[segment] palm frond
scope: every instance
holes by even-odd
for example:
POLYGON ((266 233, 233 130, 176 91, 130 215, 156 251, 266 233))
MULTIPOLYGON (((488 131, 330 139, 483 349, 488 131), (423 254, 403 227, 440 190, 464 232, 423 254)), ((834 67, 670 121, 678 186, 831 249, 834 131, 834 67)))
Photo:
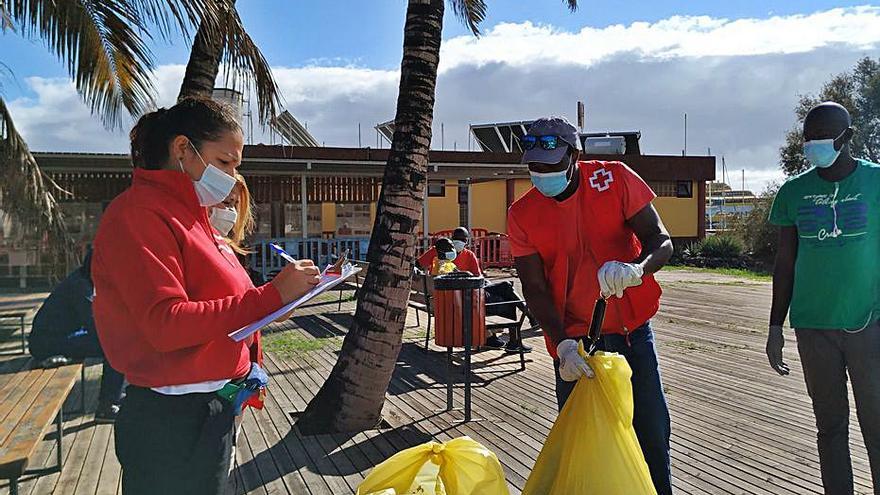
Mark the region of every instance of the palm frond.
POLYGON ((485 0, 451 0, 454 14, 470 29, 475 36, 480 36, 479 26, 485 19, 487 10, 487 6, 485 0))
POLYGON ((263 124, 273 118, 282 102, 277 84, 272 74, 270 65, 245 29, 237 11, 232 3, 227 0, 228 4, 225 14, 219 17, 218 22, 214 23, 210 18, 203 19, 202 27, 209 31, 212 38, 223 40, 223 51, 222 62, 224 69, 224 77, 228 85, 235 89, 242 88, 246 93, 253 89, 257 95, 259 119, 263 124))
POLYGON ((123 123, 124 111, 132 115, 138 115, 154 105, 155 91, 152 81, 152 74, 155 64, 149 43, 155 33, 168 41, 176 31, 188 36, 191 28, 204 21, 214 25, 220 25, 227 13, 230 0, 0 0, 4 22, 13 30, 17 24, 22 36, 43 40, 51 52, 64 63, 79 92, 93 113, 97 114, 108 127, 117 127, 123 123))
POLYGON ((4 100, 0 97, 0 210, 9 215, 14 223, 33 233, 44 233, 47 237, 45 246, 54 262, 53 266, 63 270, 66 266, 67 256, 73 252, 75 245, 66 228, 64 218, 56 199, 56 194, 70 194, 61 189, 52 179, 42 173, 23 139, 16 129, 4 100))
POLYGON ((123 109, 134 115, 140 114, 153 103, 155 97, 150 75, 154 65, 151 51, 145 42, 151 39, 147 31, 148 24, 128 1, 116 0, 87 0, 73 1, 33 0, 7 0, 7 12, 26 37, 42 39, 54 55, 64 62, 79 92, 94 114, 98 114, 109 128, 120 125, 123 109))
POLYGON ((577 0, 565 0, 566 3, 568 7, 571 12, 575 12, 578 8, 578 4, 577 0))
POLYGON ((216 19, 219 15, 218 5, 226 4, 226 0, 124 0, 130 5, 140 18, 150 23, 156 27, 161 37, 169 41, 176 32, 182 33, 187 38, 191 28, 198 25, 202 18, 208 17, 216 19))

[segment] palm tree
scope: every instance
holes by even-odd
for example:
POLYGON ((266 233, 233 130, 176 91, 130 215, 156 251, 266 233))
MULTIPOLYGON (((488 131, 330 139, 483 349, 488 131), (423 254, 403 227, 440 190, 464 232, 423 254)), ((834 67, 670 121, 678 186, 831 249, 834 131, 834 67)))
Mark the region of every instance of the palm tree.
MULTIPOLYGON (((254 79, 261 98, 260 116, 273 113, 277 89, 261 54, 247 35, 229 0, 0 0, 0 29, 17 33, 25 37, 44 41, 48 49, 65 64, 82 98, 108 128, 119 128, 127 115, 137 116, 154 105, 155 93, 151 76, 155 65, 149 45, 155 36, 167 41, 179 34, 186 36, 194 26, 207 25, 210 32, 222 33, 228 74, 248 82, 254 79)), ((47 235, 48 245, 56 260, 64 260, 73 249, 73 243, 64 226, 64 220, 55 198, 64 192, 47 176, 42 173, 22 137, 16 130, 5 102, 0 97, 0 207, 16 225, 25 226, 47 235)))
MULTIPOLYGON (((410 289, 417 228, 421 215, 426 179, 444 9, 444 0, 409 0, 404 30, 404 42, 400 84, 392 143, 383 178, 381 192, 367 256, 370 265, 359 297, 352 327, 345 337, 340 355, 330 375, 297 422, 300 431, 309 434, 343 431, 360 431, 374 427, 381 421, 381 410, 401 346, 410 289)), ((455 13, 477 36, 486 12, 484 0, 450 0, 455 13)), ((569 9, 576 9, 576 0, 568 0, 569 9)))
MULTIPOLYGON (((258 103, 258 110, 261 122, 268 122, 276 113, 279 102, 279 92, 268 63, 243 27, 234 4, 236 0, 230 0, 215 23, 211 18, 202 21, 195 36, 179 94, 178 100, 192 96, 211 97, 221 63, 226 69, 226 79, 236 82, 242 74, 251 76, 244 78, 246 82, 253 80, 258 103), (237 74, 230 74, 229 69, 236 67, 240 68, 237 74)), ((250 84, 245 84, 245 89, 249 88, 250 84)))

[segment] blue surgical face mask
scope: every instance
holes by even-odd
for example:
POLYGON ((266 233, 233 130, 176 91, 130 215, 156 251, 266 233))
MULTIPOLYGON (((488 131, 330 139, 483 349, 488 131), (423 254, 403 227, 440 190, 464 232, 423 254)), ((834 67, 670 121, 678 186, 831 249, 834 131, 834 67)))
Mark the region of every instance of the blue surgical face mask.
POLYGON ((568 186, 570 182, 570 178, 568 174, 571 166, 564 170, 557 172, 552 172, 542 173, 530 171, 531 180, 536 189, 544 195, 548 197, 554 197, 562 193, 568 186))
MULTIPOLYGON (((231 192, 236 183, 236 179, 230 175, 222 171, 210 163, 206 163, 190 140, 190 145, 205 168, 201 178, 193 183, 201 206, 213 206, 223 202, 231 192)), ((178 160, 181 171, 186 173, 181 161, 178 160)))
POLYGON ((461 240, 453 240, 452 243, 456 252, 460 252, 463 251, 466 245, 466 242, 461 240))
POLYGON ((443 258, 446 260, 451 261, 455 260, 458 254, 454 251, 448 251, 443 254, 443 258))
POLYGON ((841 153, 842 145, 840 150, 835 150, 834 143, 837 138, 827 139, 806 141, 803 146, 805 157, 809 163, 818 168, 826 168, 831 167, 841 153))

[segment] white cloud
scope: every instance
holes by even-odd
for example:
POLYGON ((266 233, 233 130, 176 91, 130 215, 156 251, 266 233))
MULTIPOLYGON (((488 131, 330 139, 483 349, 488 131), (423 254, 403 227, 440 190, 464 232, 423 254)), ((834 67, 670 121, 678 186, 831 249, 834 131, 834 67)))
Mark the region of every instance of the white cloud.
POLYGON ((441 55, 441 66, 445 71, 460 65, 481 65, 489 63, 502 63, 515 66, 528 66, 536 62, 589 66, 619 54, 632 53, 644 58, 659 59, 678 57, 736 56, 805 52, 826 46, 840 44, 861 50, 874 48, 880 40, 880 7, 865 6, 852 8, 839 8, 807 15, 775 16, 763 19, 717 19, 705 16, 676 16, 653 23, 636 22, 628 26, 614 25, 602 28, 585 27, 577 32, 564 32, 553 27, 529 22, 517 24, 500 24, 487 31, 483 37, 460 36, 444 42, 441 55))
MULTIPOLYGON (((467 126, 472 123, 527 119, 551 113, 573 116, 576 100, 586 100, 589 130, 641 130, 643 152, 678 155, 682 146, 682 113, 689 113, 689 152, 724 155, 735 179, 745 167, 747 187, 760 190, 766 181, 778 179, 777 154, 785 131, 794 124, 792 110, 798 94, 815 92, 829 76, 851 68, 860 55, 880 56, 880 7, 858 7, 791 16, 733 20, 704 17, 673 17, 656 22, 566 31, 530 23, 496 25, 481 38, 462 36, 444 41, 435 112, 434 147, 441 146, 440 123, 445 124, 445 148, 467 149, 467 126)), ((354 66, 313 66, 296 68, 276 67, 274 71, 288 107, 318 139, 330 146, 357 146, 359 122, 363 146, 377 145, 373 125, 393 117, 399 79, 397 71, 354 66)), ((68 80, 29 78, 26 82, 34 96, 9 102, 15 121, 34 150, 124 151, 128 145, 125 132, 108 133, 81 102, 68 80)), ((154 78, 161 106, 173 103, 184 69, 181 65, 160 66, 154 78)), ((257 139, 268 142, 270 138, 257 132, 257 139)))

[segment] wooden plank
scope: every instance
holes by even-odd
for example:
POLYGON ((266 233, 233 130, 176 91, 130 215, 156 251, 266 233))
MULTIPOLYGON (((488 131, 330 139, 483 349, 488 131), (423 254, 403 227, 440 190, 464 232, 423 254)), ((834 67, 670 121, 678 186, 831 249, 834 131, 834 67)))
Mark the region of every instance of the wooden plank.
POLYGON ((281 479, 281 474, 273 459, 263 436, 257 424, 257 414, 248 414, 243 421, 242 433, 246 435, 248 444, 254 456, 254 463, 259 474, 261 482, 262 488, 258 493, 267 493, 268 495, 287 494, 288 491, 281 479))
POLYGON ((92 429, 94 432, 89 449, 87 450, 80 475, 75 485, 75 490, 69 493, 85 494, 83 493, 96 494, 100 479, 102 475, 102 468, 105 462, 107 451, 113 448, 110 442, 113 426, 106 424, 101 425, 95 425, 92 429))
MULTIPOLYGON (((91 417, 87 415, 77 415, 66 419, 64 425, 64 434, 62 454, 62 465, 73 465, 67 463, 78 438, 82 440, 87 434, 87 430, 91 417)), ((62 474, 58 472, 41 476, 30 482, 30 492, 22 490, 22 494, 40 495, 53 493, 62 474)), ((34 457, 33 465, 44 468, 55 467, 57 447, 54 435, 47 435, 41 443, 49 447, 42 457, 34 457)), ((86 404, 92 404, 96 401, 98 390, 93 386, 86 394, 86 404)))
POLYGON ((309 492, 303 479, 298 467, 288 453, 281 432, 278 428, 279 423, 284 430, 284 435, 289 434, 290 421, 276 403, 268 401, 263 411, 254 411, 257 426, 262 434, 271 456, 280 472, 281 478, 289 493, 296 494, 309 492), (273 416, 280 417, 277 425, 273 416))
MULTIPOLYGON (((6 426, 13 427, 12 421, 18 421, 10 416, 22 400, 30 400, 32 403, 33 395, 27 395, 34 384, 45 373, 41 368, 34 370, 27 370, 16 373, 10 381, 16 382, 15 387, 6 394, 0 402, 0 425, 10 423, 6 426)), ((0 445, 3 445, 4 436, 0 436, 0 445)))
MULTIPOLYGON (((20 401, 16 407, 28 406, 20 420, 16 419, 18 415, 15 411, 6 418, 11 423, 16 420, 14 431, 8 423, 0 423, 0 439, 3 439, 0 451, 0 465, 20 463, 23 470, 27 463, 27 459, 33 452, 38 442, 53 424, 53 420, 60 410, 65 399, 79 375, 81 364, 66 366, 52 370, 44 370, 32 389, 37 391, 32 402, 26 400, 20 401)), ((0 470, 1 473, 13 474, 17 468, 13 467, 10 471, 0 470)))
POLYGON ((86 464, 87 459, 95 434, 96 428, 87 428, 77 434, 67 458, 65 462, 53 494, 58 495, 70 495, 77 492, 77 486, 86 464))
POLYGON ((262 485, 262 481, 255 462, 255 455, 248 441, 247 435, 243 428, 238 440, 238 447, 236 451, 239 467, 237 470, 241 476, 245 489, 242 493, 255 494, 265 494, 266 492, 262 485))
POLYGON ((114 429, 112 425, 106 425, 101 428, 107 428, 110 432, 107 446, 104 452, 104 457, 96 490, 95 495, 115 495, 121 492, 121 467, 116 457, 115 452, 114 429))

